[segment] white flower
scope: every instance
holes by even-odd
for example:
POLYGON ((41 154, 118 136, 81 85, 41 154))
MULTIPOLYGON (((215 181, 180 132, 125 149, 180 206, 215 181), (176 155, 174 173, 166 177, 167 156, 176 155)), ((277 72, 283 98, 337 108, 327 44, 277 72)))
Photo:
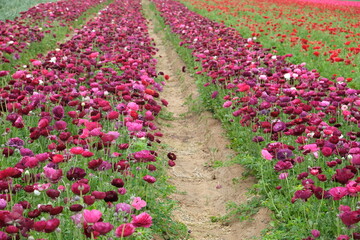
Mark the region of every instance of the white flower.
POLYGON ((8 44, 9 45, 13 44, 15 42, 13 41, 9 41, 8 44))
POLYGON ((274 60, 278 58, 274 55, 274 56, 271 57, 271 59, 275 59, 274 60))
POLYGON ((286 73, 285 75, 284 73, 284 77, 287 81, 288 80, 291 78, 291 74, 290 73, 286 73))
POLYGON ((38 196, 42 193, 40 191, 36 190, 34 190, 34 195, 38 196))
POLYGON ((56 57, 52 57, 49 62, 54 63, 56 63, 56 59, 57 61, 56 57))

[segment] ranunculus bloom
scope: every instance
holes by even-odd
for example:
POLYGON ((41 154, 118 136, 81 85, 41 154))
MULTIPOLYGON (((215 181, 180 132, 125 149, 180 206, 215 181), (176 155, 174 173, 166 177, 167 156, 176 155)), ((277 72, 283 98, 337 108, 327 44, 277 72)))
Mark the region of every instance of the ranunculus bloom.
POLYGON ((329 147, 323 147, 321 151, 324 156, 327 157, 331 156, 332 154, 332 149, 329 147))
POLYGON ((111 231, 114 227, 113 225, 107 222, 96 222, 92 227, 93 229, 103 235, 111 231))
POLYGON ((132 222, 131 222, 134 227, 140 227, 149 228, 152 224, 152 218, 148 213, 144 212, 136 216, 134 216, 132 222))
POLYGON ((115 236, 118 237, 126 237, 130 236, 135 232, 135 228, 132 224, 126 223, 121 225, 117 228, 116 228, 115 232, 115 236))
POLYGON ((83 153, 84 152, 84 148, 80 147, 74 147, 70 149, 70 152, 73 154, 78 155, 83 153))
POLYGON ((132 202, 131 205, 132 206, 137 210, 139 210, 147 205, 146 202, 139 197, 135 197, 132 202))
POLYGON ((262 149, 261 152, 262 155, 264 159, 268 160, 272 160, 273 158, 273 157, 266 149, 262 149))
POLYGON ((64 117, 64 109, 60 104, 59 106, 55 106, 52 110, 52 114, 53 113, 55 119, 58 120, 59 120, 64 117))
POLYGON ((224 108, 229 108, 232 104, 232 102, 230 101, 226 101, 223 105, 224 108))
POLYGON ((90 190, 90 186, 87 184, 79 182, 77 182, 73 184, 72 183, 71 190, 74 194, 78 195, 82 194, 83 195, 89 192, 90 190))
POLYGON ((90 223, 95 223, 99 221, 102 216, 102 212, 98 210, 94 209, 95 210, 89 210, 85 209, 83 213, 83 215, 85 222, 90 223))
POLYGON ((144 180, 149 183, 155 183, 156 182, 156 178, 152 176, 148 175, 147 175, 143 177, 144 180))
POLYGON ((334 187, 336 188, 332 188, 329 190, 329 194, 333 197, 334 200, 339 200, 348 194, 348 191, 346 187, 334 187))

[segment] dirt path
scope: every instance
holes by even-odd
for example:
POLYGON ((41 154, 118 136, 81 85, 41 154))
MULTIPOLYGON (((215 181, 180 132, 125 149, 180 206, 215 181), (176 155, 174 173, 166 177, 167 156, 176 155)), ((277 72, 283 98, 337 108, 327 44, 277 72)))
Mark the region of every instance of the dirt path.
MULTIPOLYGON (((191 233, 189 238, 197 240, 238 240, 259 238, 261 230, 265 228, 270 219, 267 210, 262 210, 255 216, 253 221, 247 222, 236 222, 226 226, 210 220, 211 216, 220 216, 226 213, 225 205, 229 201, 240 203, 247 201, 246 190, 255 183, 253 179, 248 179, 234 184, 232 179, 239 179, 244 169, 237 165, 215 169, 209 166, 216 160, 229 160, 235 153, 225 147, 230 143, 224 136, 224 132, 219 121, 213 119, 211 113, 205 111, 189 112, 189 105, 184 103, 191 99, 197 99, 198 94, 194 79, 188 73, 184 73, 180 70, 185 65, 169 42, 165 42, 162 31, 156 31, 156 21, 149 9, 148 0, 143 0, 144 9, 149 21, 149 29, 150 35, 154 40, 159 51, 157 55, 158 62, 157 69, 171 76, 160 96, 169 102, 168 111, 173 113, 173 119, 159 122, 164 135, 162 142, 169 146, 168 150, 172 151, 177 155, 176 166, 168 170, 171 178, 171 184, 175 185, 179 192, 171 197, 179 202, 179 209, 174 212, 174 219, 187 225, 191 233)), ((197 102, 195 100, 189 102, 197 102)))

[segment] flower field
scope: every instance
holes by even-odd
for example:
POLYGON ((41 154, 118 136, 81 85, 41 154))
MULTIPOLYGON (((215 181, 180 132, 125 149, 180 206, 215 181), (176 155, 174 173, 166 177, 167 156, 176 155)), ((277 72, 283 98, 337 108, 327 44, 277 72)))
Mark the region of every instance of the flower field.
POLYGON ((301 0, 289 1, 278 0, 264 1, 233 1, 213 0, 209 1, 195 0, 186 0, 187 5, 208 16, 215 21, 221 21, 237 29, 246 38, 255 37, 266 48, 276 47, 276 52, 281 55, 292 54, 290 61, 296 64, 306 62, 309 69, 317 69, 322 76, 334 80, 339 77, 343 77, 352 87, 359 88, 360 79, 358 75, 360 68, 359 64, 360 56, 360 38, 359 21, 360 3, 355 1, 305 1, 301 0))
POLYGON ((244 164, 259 177, 259 182, 256 187, 259 192, 268 196, 263 204, 274 211, 274 221, 263 239, 359 239, 358 195, 359 137, 359 90, 349 88, 344 78, 339 78, 334 82, 322 76, 318 71, 306 69, 306 63, 293 64, 288 60, 293 54, 278 55, 271 49, 265 48, 253 38, 243 38, 236 30, 192 12, 179 2, 168 0, 154 0, 155 4, 164 20, 164 26, 168 26, 171 32, 168 37, 176 44, 187 63, 194 68, 202 94, 203 101, 223 122, 233 141, 233 147, 239 150, 238 161, 244 164))
MULTIPOLYGON (((1 116, 0 137, 0 240, 21 239, 159 239, 188 239, 188 230, 181 224, 171 220, 171 212, 175 204, 168 196, 176 190, 167 182, 166 167, 176 165, 177 157, 172 151, 164 155, 160 139, 164 134, 156 121, 169 103, 160 96, 169 76, 157 71, 156 47, 149 35, 147 21, 143 14, 140 0, 125 0, 103 1, 99 0, 75 1, 63 0, 36 5, 13 20, 7 20, 0 25, 0 112, 1 116)), ((198 11, 201 15, 190 10, 181 2, 170 0, 152 0, 151 10, 155 12, 164 32, 187 64, 180 71, 193 73, 197 81, 203 105, 222 121, 232 142, 231 147, 238 153, 233 161, 243 164, 259 180, 250 192, 263 196, 260 205, 273 211, 271 224, 263 233, 262 239, 360 239, 359 195, 360 189, 360 134, 359 61, 360 33, 358 29, 360 6, 358 2, 305 1, 295 0, 290 4, 286 1, 220 1, 182 0, 189 8, 198 11), (295 3, 298 10, 293 15, 295 3)))
MULTIPOLYGON (((0 88, 2 124, 1 129, 0 212, 0 239, 100 239, 131 237, 135 239, 152 239, 153 235, 169 227, 174 227, 164 213, 173 204, 164 197, 172 191, 163 173, 164 163, 156 161, 158 156, 156 147, 162 135, 153 121, 163 107, 167 105, 166 100, 159 99, 159 92, 162 88, 163 77, 157 78, 156 61, 153 57, 156 51, 148 35, 146 22, 141 14, 140 1, 116 1, 106 7, 74 33, 73 37, 48 53, 31 60, 27 66, 0 72, 1 77, 8 83, 0 88)), ((47 17, 41 7, 36 7, 23 14, 36 21, 47 17)), ((173 166, 176 156, 170 152, 165 163, 173 166)), ((78 10, 76 2, 63 1, 78 10)), ((59 13, 59 18, 67 20, 76 16, 63 16, 59 13)), ((27 40, 18 39, 19 43, 27 40)), ((14 23, 9 21, 7 27, 14 23)))

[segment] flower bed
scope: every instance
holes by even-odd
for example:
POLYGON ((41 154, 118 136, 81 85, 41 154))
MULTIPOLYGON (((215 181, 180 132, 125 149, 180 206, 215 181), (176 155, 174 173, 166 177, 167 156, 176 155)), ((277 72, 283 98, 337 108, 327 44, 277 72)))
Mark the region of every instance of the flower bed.
POLYGON ((265 49, 252 38, 245 39, 234 29, 208 19, 188 10, 183 4, 169 0, 153 0, 157 8, 171 32, 168 36, 176 45, 189 66, 195 68, 204 104, 214 111, 228 129, 233 142, 233 147, 239 151, 238 159, 251 170, 256 172, 260 182, 255 186, 269 198, 263 204, 274 211, 274 226, 263 239, 311 239, 321 237, 325 239, 347 239, 351 236, 355 239, 359 239, 357 198, 360 188, 358 174, 360 155, 359 133, 360 107, 359 90, 348 88, 345 79, 339 77, 335 83, 323 77, 315 70, 308 70, 305 63, 295 65, 286 61, 291 54, 282 56, 273 54, 271 49, 265 49))
POLYGON ((32 43, 42 41, 46 33, 50 33, 52 27, 64 26, 68 25, 77 19, 82 14, 89 9, 101 3, 103 0, 72 1, 67 0, 47 3, 42 3, 35 6, 24 12, 21 12, 21 15, 14 20, 0 21, 0 30, 1 34, 0 39, 0 63, 8 63, 15 59, 19 59, 22 52, 32 43))
POLYGON ((200 14, 204 14, 214 21, 222 21, 228 26, 235 27, 245 38, 256 37, 266 48, 277 47, 274 51, 278 51, 278 55, 293 54, 291 61, 296 64, 306 61, 309 67, 317 69, 323 77, 335 79, 340 76, 344 77, 355 88, 360 89, 359 67, 360 53, 359 23, 360 3, 353 1, 329 1, 299 0, 287 1, 282 0, 260 1, 214 0, 209 1, 197 0, 182 0, 186 5, 200 14))
MULTIPOLYGON (((167 101, 159 99, 159 92, 162 88, 162 84, 157 82, 156 61, 152 56, 157 52, 147 32, 147 26, 141 12, 140 0, 120 0, 110 5, 101 11, 98 16, 91 20, 68 41, 46 55, 32 61, 27 69, 15 71, 8 85, 0 89, 2 122, 1 128, 2 156, 0 175, 0 239, 24 238, 43 239, 107 239, 111 237, 139 239, 151 239, 157 233, 162 233, 168 229, 172 232, 176 230, 168 215, 173 203, 164 198, 173 191, 167 183, 162 171, 165 164, 159 159, 156 149, 162 133, 158 131, 153 121, 167 101)), ((167 161, 173 166, 176 156, 171 153, 167 161)))

